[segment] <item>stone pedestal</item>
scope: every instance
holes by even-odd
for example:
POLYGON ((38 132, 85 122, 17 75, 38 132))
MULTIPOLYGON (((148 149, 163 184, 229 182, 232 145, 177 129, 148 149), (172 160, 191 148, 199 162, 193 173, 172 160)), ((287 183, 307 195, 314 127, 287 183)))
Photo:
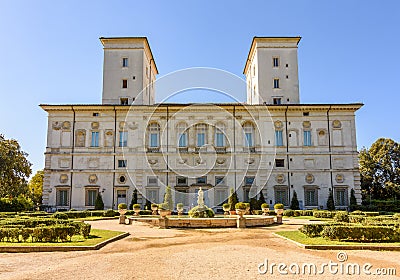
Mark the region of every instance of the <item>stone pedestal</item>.
POLYGON ((276 223, 278 224, 282 224, 283 223, 282 220, 282 215, 277 215, 276 219, 276 223))
POLYGON ((237 220, 237 228, 246 228, 246 218, 242 217, 238 217, 237 220))
POLYGON ((119 219, 119 224, 125 224, 126 216, 124 214, 120 214, 119 219))
POLYGON ((159 218, 159 226, 161 229, 165 229, 168 228, 168 218, 166 217, 162 218, 159 218))

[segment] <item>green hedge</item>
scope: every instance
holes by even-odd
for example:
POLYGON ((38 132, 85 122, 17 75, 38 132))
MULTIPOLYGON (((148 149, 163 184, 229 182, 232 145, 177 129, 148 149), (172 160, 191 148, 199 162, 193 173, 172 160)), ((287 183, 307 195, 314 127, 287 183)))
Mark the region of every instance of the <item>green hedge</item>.
POLYGON ((313 211, 313 216, 316 218, 334 218, 334 217, 336 213, 337 212, 325 210, 315 210, 317 211, 313 211))
POLYGON ((325 226, 327 226, 327 224, 305 224, 298 230, 303 233, 309 237, 317 237, 321 236, 321 234, 325 226))
POLYGON ((400 231, 392 227, 382 226, 358 226, 350 225, 352 226, 344 225, 330 225, 324 227, 322 231, 321 236, 328 238, 331 240, 345 240, 361 242, 366 241, 388 241, 395 242, 400 241, 400 231))
POLYGON ((30 238, 31 242, 63 242, 70 241, 73 235, 77 235, 79 234, 86 238, 89 236, 91 228, 90 224, 81 223, 78 227, 77 224, 63 225, 60 224, 51 226, 43 226, 32 228, 24 228, 16 227, 8 228, 6 227, 0 228, 0 242, 27 242, 30 238))
POLYGON ((336 213, 334 217, 334 221, 337 222, 343 222, 348 223, 349 221, 349 215, 347 211, 340 211, 336 212, 336 213))

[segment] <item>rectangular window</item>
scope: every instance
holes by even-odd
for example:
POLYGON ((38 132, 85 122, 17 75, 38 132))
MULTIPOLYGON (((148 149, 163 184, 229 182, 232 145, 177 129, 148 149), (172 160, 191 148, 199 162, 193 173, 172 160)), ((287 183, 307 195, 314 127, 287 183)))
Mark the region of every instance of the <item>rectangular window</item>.
POLYGON ((218 190, 218 188, 215 192, 215 201, 214 201, 218 206, 222 206, 223 202, 224 204, 226 200, 227 202, 227 196, 228 198, 227 191, 225 190, 218 190))
POLYGON ((119 147, 126 147, 127 145, 128 136, 128 132, 124 131, 120 131, 119 134, 119 147))
POLYGON ((204 176, 196 178, 196 183, 199 184, 206 184, 207 182, 207 176, 204 176))
POLYGON ((287 189, 276 189, 275 192, 275 203, 280 203, 284 205, 288 205, 288 193, 287 189))
POLYGON ((177 185, 183 186, 187 186, 188 184, 187 179, 188 181, 187 177, 176 176, 178 177, 176 179, 177 185))
POLYGON ((158 135, 160 134, 156 133, 151 133, 150 136, 150 147, 159 147, 158 140, 158 135))
POLYGON ((120 105, 128 105, 128 98, 120 98, 120 105))
POLYGON ((99 132, 97 131, 93 131, 92 134, 91 143, 91 147, 99 147, 99 132))
POLYGON ((222 185, 226 184, 224 182, 224 177, 222 176, 216 176, 215 179, 215 185, 222 185))
POLYGON ((344 189, 336 189, 335 191, 336 205, 339 206, 347 206, 347 191, 344 189))
POLYGON ((127 167, 127 160, 118 160, 118 168, 123 168, 127 167))
POLYGON ((122 58, 122 67, 128 67, 128 58, 122 58))
POLYGON ((281 98, 273 98, 273 104, 276 105, 281 105, 281 98))
POLYGON ((249 186, 253 185, 255 178, 256 177, 252 177, 246 176, 244 181, 245 185, 249 186))
POLYGON ((201 147, 205 145, 205 133, 197 133, 197 147, 201 147))
POLYGON ((245 133, 245 137, 246 139, 245 143, 247 147, 253 147, 253 140, 252 133, 245 133))
POLYGON ((68 206, 69 196, 69 191, 67 190, 58 190, 57 193, 57 206, 68 206))
POLYGON ((304 131, 304 146, 311 146, 311 131, 310 131, 306 130, 308 131, 304 131))
POLYGON ((87 190, 86 195, 86 206, 95 206, 95 202, 98 192, 98 190, 87 190))
POLYGON ((306 189, 305 192, 305 206, 318 206, 318 199, 317 190, 315 189, 306 189))
POLYGON ((122 82, 122 88, 128 88, 128 80, 127 79, 123 79, 122 82))
POLYGON ((179 135, 179 144, 178 142, 179 147, 187 147, 187 134, 185 133, 183 133, 179 135))
POLYGON ((275 78, 277 79, 274 79, 274 88, 277 89, 279 88, 279 79, 275 78))
POLYGON ((278 167, 285 167, 284 159, 275 159, 275 166, 278 167))
POLYGON ((93 113, 93 117, 95 117, 99 116, 99 113, 95 112, 97 113, 93 113))
POLYGON ((216 135, 216 147, 223 147, 225 146, 224 139, 224 134, 221 132, 217 132, 216 135))
POLYGON ((146 190, 146 195, 147 195, 146 199, 152 203, 158 203, 159 201, 159 194, 158 190, 153 190, 150 189, 146 190))
POLYGON ((158 184, 158 178, 153 176, 154 177, 149 177, 147 178, 148 184, 148 185, 157 186, 158 184))
POLYGON ((273 60, 273 67, 279 67, 279 58, 278 57, 274 57, 273 60))
POLYGON ((276 130, 275 133, 275 142, 276 146, 283 146, 283 134, 282 130, 276 130))

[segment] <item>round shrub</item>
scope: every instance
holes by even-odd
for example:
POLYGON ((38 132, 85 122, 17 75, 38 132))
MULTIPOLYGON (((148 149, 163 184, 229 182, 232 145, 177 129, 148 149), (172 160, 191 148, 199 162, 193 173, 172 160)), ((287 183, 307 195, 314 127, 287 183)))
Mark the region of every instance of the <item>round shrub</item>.
POLYGON ((134 204, 133 207, 133 209, 140 209, 141 207, 141 205, 139 204, 134 204))
POLYGON ((349 216, 347 211, 338 211, 334 217, 334 221, 337 222, 343 222, 348 223, 349 221, 349 216))
POLYGON ((60 212, 55 212, 57 213, 53 214, 53 217, 57 219, 68 220, 68 215, 66 213, 60 212))
POLYGON ((199 207, 197 206, 195 207, 193 207, 188 213, 188 215, 192 218, 211 218, 215 216, 215 214, 213 210, 207 207, 203 210, 205 211, 199 211, 199 207))
POLYGON ((247 206, 246 203, 242 202, 239 202, 235 204, 235 209, 246 210, 247 206))
POLYGON ((280 203, 274 205, 274 209, 284 209, 284 205, 280 203))
POLYGON ((295 211, 290 209, 288 209, 284 211, 283 214, 285 216, 290 217, 294 216, 295 211))
POLYGON ((118 204, 118 209, 127 209, 127 204, 125 203, 122 203, 118 204))
POLYGON ((109 209, 104 212, 104 217, 113 217, 118 215, 118 212, 115 211, 111 209, 109 209))
POLYGON ((269 205, 267 203, 263 203, 262 205, 261 203, 261 209, 269 208, 269 205))

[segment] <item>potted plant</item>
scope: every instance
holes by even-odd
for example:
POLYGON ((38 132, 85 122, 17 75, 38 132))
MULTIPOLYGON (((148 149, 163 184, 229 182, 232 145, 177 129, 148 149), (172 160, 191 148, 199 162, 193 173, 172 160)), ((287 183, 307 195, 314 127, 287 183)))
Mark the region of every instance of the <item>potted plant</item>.
POLYGON ((261 206, 261 210, 263 211, 263 215, 268 215, 269 213, 269 205, 267 203, 263 203, 261 206))
POLYGON ((284 210, 284 205, 280 203, 274 205, 275 212, 276 214, 281 216, 283 214, 284 210))
POLYGON ((158 205, 156 204, 151 204, 152 215, 157 215, 158 205))
POLYGON ((122 215, 124 215, 127 211, 127 204, 123 203, 119 203, 121 204, 118 204, 118 212, 122 215))
POLYGON ((171 212, 168 208, 168 203, 162 203, 158 205, 158 211, 161 217, 164 218, 168 215, 172 214, 171 213, 171 212))
POLYGON ((125 214, 127 211, 127 204, 123 203, 119 203, 121 204, 118 204, 118 212, 120 213, 119 222, 121 224, 125 224, 125 220, 126 218, 125 214))
POLYGON ((135 211, 135 216, 139 216, 140 211, 141 209, 141 205, 139 204, 134 204, 133 207, 134 213, 135 211))
POLYGON ((181 216, 183 212, 184 208, 182 207, 184 207, 183 203, 178 203, 177 206, 178 215, 181 216))
POLYGON ((239 202, 235 204, 236 214, 237 214, 242 218, 243 216, 246 212, 246 208, 247 208, 246 204, 242 202, 239 202))
POLYGON ((246 206, 246 213, 244 214, 249 215, 250 213, 250 207, 251 209, 250 203, 244 203, 246 206))
POLYGON ((228 203, 224 203, 222 207, 223 207, 224 213, 224 215, 229 215, 229 212, 231 208, 231 205, 228 203))

